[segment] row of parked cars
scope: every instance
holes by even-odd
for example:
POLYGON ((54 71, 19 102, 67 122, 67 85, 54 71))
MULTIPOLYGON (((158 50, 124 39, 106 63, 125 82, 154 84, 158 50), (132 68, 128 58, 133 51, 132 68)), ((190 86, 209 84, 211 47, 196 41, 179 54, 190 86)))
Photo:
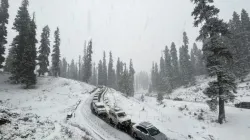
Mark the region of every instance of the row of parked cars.
POLYGON ((136 139, 147 140, 167 140, 167 137, 162 133, 154 126, 151 123, 147 122, 143 122, 136 124, 131 121, 131 120, 124 111, 120 108, 110 108, 107 112, 107 110, 104 103, 100 101, 100 97, 102 93, 104 90, 103 91, 96 93, 92 101, 92 109, 93 113, 94 113, 117 128, 129 134, 136 139))

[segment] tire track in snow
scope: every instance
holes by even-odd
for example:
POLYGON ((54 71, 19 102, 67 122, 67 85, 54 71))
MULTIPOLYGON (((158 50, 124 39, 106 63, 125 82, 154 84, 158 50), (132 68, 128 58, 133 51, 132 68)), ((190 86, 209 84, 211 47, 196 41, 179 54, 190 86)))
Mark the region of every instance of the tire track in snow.
MULTIPOLYGON (((89 98, 85 100, 86 101, 82 103, 81 106, 78 110, 80 109, 80 112, 82 116, 85 120, 87 120, 85 125, 87 125, 87 128, 91 129, 99 138, 99 139, 106 140, 133 140, 130 136, 116 129, 108 124, 104 121, 93 114, 90 108, 90 105, 92 101, 94 94, 92 94, 89 98)), ((96 93, 95 91, 94 93, 96 93)))

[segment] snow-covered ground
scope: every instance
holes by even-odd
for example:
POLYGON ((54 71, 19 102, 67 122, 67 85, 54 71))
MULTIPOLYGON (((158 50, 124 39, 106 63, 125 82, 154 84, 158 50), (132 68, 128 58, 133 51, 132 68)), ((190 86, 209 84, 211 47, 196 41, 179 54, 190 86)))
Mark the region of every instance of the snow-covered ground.
MULTIPOLYGON (((208 107, 205 103, 197 102, 190 102, 193 100, 185 101, 176 101, 165 99, 162 105, 158 104, 155 97, 149 97, 145 96, 144 102, 141 101, 141 95, 137 94, 135 98, 127 97, 116 91, 110 89, 107 93, 104 98, 107 98, 109 102, 108 103, 109 106, 117 106, 125 110, 134 122, 138 123, 144 121, 149 121, 157 127, 171 139, 182 140, 190 139, 199 140, 249 140, 250 134, 250 120, 249 122, 250 114, 250 110, 244 109, 240 109, 228 106, 226 108, 226 116, 227 121, 225 124, 221 125, 215 122, 218 112, 211 112, 208 107)), ((189 96, 194 96, 196 92, 189 92, 189 96)), ((180 91, 183 89, 179 89, 180 91)), ((194 99, 194 97, 190 99, 194 99)))
POLYGON ((18 85, 11 85, 6 82, 8 79, 8 75, 2 73, 0 76, 0 118, 8 118, 11 122, 0 126, 0 139, 58 139, 71 139, 92 138, 88 135, 87 131, 83 131, 71 125, 66 121, 66 117, 68 113, 73 111, 77 104, 79 100, 85 99, 89 97, 89 93, 94 87, 86 84, 71 80, 60 78, 54 78, 50 77, 38 78, 38 83, 35 89, 24 90, 18 85))
MULTIPOLYGON (((13 139, 17 140, 21 139, 54 140, 59 140, 68 139, 77 140, 81 139, 86 140, 128 140, 132 139, 130 136, 116 129, 91 113, 90 104, 95 93, 99 92, 98 88, 93 94, 89 94, 95 87, 79 82, 62 78, 44 77, 38 78, 38 83, 35 89, 24 90, 18 85, 11 85, 7 83, 8 75, 0 73, 0 119, 5 119, 11 121, 0 126, 0 139, 13 139), (73 113, 73 117, 66 121, 66 117, 69 113, 73 113)), ((202 91, 206 86, 208 79, 200 78, 200 82, 197 82, 196 86, 185 88, 180 88, 175 90, 171 98, 182 96, 185 101, 176 101, 165 99, 162 105, 159 105, 154 97, 146 97, 144 102, 140 101, 140 94, 136 94, 135 98, 128 98, 116 91, 109 89, 103 100, 108 99, 108 103, 111 107, 115 105, 124 109, 134 122, 148 121, 152 123, 157 127, 171 139, 182 140, 190 139, 201 140, 248 140, 250 136, 250 110, 236 108, 228 106, 226 108, 227 123, 220 125, 213 121, 217 119, 217 112, 211 112, 204 102, 205 98, 199 102, 193 102, 195 98, 203 96, 202 91), (193 90, 197 88, 201 88, 201 90, 193 90)), ((248 82, 239 84, 238 95, 237 99, 243 101, 249 101, 249 90, 248 82)))
POLYGON ((80 82, 62 78, 44 77, 38 78, 38 83, 35 89, 26 90, 21 88, 20 85, 12 85, 6 82, 8 79, 8 75, 1 73, 0 76, 0 139, 7 140, 9 139, 14 140, 25 139, 48 140, 66 140, 70 139, 73 140, 133 140, 130 136, 122 132, 111 126, 93 114, 90 109, 91 102, 95 93, 100 92, 98 88, 93 94, 88 94, 96 87, 80 82), (4 119, 11 121, 1 126, 1 122, 4 119), (72 118, 67 120, 66 116, 72 114, 72 118))
MULTIPOLYGON (((209 82, 214 80, 214 78, 202 76, 198 76, 197 78, 196 76, 196 81, 194 86, 186 87, 183 86, 174 90, 173 91, 171 94, 165 96, 166 99, 171 99, 180 98, 184 101, 197 102, 204 103, 207 99, 208 101, 208 97, 203 94, 204 89, 207 87, 209 82)), ((239 82, 237 85, 237 91, 236 98, 234 103, 242 102, 245 101, 250 102, 250 75, 248 75, 245 80, 245 82, 239 82)), ((148 91, 145 91, 141 90, 137 92, 140 94, 145 94, 147 95, 156 97, 157 96, 156 93, 150 94, 148 94, 148 91)), ((232 105, 232 103, 230 103, 228 104, 232 105)))

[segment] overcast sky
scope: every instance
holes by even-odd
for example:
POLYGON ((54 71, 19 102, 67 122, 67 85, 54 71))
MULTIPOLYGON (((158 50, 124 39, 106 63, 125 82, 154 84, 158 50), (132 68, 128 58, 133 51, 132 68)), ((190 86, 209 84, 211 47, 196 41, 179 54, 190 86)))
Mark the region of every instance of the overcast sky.
MULTIPOLYGON (((36 22, 38 27, 37 36, 40 43, 40 36, 42 28, 46 25, 49 25, 51 32, 51 47, 52 49, 54 32, 57 26, 60 28, 61 34, 61 56, 66 57, 69 62, 72 59, 78 60, 78 56, 82 55, 84 43, 84 40, 93 39, 93 52, 94 50, 93 60, 97 62, 102 59, 103 51, 112 51, 116 66, 117 57, 128 63, 130 58, 132 57, 135 69, 138 72, 142 70, 146 71, 150 71, 152 61, 159 61, 162 51, 166 45, 170 46, 171 42, 175 42, 178 47, 182 45, 182 35, 183 31, 187 32, 190 42, 190 48, 198 35, 198 29, 193 27, 193 17, 190 16, 193 9, 193 4, 188 0, 30 0, 29 10, 31 15, 34 11, 36 14, 36 22)), ((216 0, 216 6, 221 10, 220 17, 227 21, 232 17, 233 10, 239 13, 243 7, 250 13, 250 0, 216 0)), ((10 18, 8 39, 8 43, 11 43, 15 33, 11 28, 13 27, 13 22, 22 0, 10 0, 10 18)))

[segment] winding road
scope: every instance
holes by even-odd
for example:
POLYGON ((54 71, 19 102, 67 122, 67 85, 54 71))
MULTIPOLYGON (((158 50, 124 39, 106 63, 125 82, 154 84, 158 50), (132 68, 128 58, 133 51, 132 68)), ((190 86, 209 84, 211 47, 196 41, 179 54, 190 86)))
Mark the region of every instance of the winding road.
MULTIPOLYGON (((84 124, 83 124, 85 128, 93 132, 91 135, 93 135, 94 138, 98 140, 134 140, 129 135, 123 132, 122 132, 111 126, 104 121, 93 114, 90 108, 91 103, 93 98, 96 93, 100 91, 100 88, 93 93, 86 99, 81 103, 79 107, 76 111, 76 114, 81 116, 83 120, 84 124)), ((107 91, 106 89, 105 91, 107 91)))

